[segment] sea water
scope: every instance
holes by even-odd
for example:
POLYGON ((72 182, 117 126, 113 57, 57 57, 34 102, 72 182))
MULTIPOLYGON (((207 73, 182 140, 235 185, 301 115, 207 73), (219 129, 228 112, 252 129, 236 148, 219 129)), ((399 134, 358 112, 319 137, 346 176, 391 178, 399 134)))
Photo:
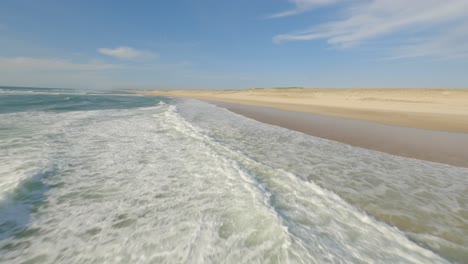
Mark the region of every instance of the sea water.
POLYGON ((263 124, 202 101, 139 96, 134 94, 53 89, 1 87, 0 92, 0 263, 451 263, 468 263, 468 169, 388 155, 310 136, 278 127, 263 124))

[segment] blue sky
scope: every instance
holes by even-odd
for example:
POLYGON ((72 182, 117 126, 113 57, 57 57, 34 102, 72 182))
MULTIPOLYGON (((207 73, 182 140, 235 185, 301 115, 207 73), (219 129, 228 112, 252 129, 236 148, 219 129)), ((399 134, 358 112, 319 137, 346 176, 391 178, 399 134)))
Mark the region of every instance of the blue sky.
POLYGON ((83 88, 95 89, 130 88, 159 89, 237 89, 253 87, 277 87, 292 86, 317 87, 468 87, 468 0, 241 0, 235 1, 211 0, 129 1, 3 0, 0 4, 0 85, 83 88))

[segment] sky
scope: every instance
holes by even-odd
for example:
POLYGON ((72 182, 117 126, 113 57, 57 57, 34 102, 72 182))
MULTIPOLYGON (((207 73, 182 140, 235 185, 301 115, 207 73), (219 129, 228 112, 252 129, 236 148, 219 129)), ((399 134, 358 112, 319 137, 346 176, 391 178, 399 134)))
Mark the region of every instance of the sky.
POLYGON ((370 87, 387 88, 439 87, 468 88, 468 0, 187 0, 129 1, 109 0, 2 0, 0 4, 0 85, 94 89, 238 89, 258 87, 362 88, 370 87))

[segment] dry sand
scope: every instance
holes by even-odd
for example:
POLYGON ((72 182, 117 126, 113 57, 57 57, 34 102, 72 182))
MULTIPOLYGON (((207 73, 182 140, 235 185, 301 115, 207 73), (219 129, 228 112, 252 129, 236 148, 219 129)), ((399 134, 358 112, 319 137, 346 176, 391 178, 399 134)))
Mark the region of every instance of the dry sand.
POLYGON ((371 121, 389 125, 462 133, 468 133, 468 89, 313 89, 273 88, 271 89, 252 89, 236 91, 189 90, 147 91, 138 91, 146 94, 164 96, 191 98, 212 101, 235 103, 245 105, 263 106, 278 109, 297 112, 304 112, 337 117, 371 121))
POLYGON ((427 89, 251 89, 242 91, 198 91, 186 90, 164 91, 132 91, 152 95, 200 99, 212 102, 231 111, 262 122, 283 127, 319 137, 396 155, 459 166, 468 167, 468 90, 427 89))

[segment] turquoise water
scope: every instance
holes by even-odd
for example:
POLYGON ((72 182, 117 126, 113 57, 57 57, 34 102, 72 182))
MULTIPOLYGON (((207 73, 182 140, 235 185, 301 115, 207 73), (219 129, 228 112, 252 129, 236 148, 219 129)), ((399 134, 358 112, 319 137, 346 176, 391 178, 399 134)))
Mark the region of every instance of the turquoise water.
POLYGON ((83 91, 63 89, 14 88, 0 87, 0 263, 432 263, 465 263, 468 258, 468 169, 387 155, 309 136, 293 131, 260 123, 204 102, 140 96, 132 94, 83 91))
POLYGON ((53 111, 57 112, 70 111, 79 111, 113 109, 119 109, 154 106, 158 102, 165 99, 159 98, 158 99, 134 95, 123 93, 111 93, 87 91, 80 91, 69 89, 24 88, 6 87, 0 87, 0 113, 10 113, 28 111, 53 111))

